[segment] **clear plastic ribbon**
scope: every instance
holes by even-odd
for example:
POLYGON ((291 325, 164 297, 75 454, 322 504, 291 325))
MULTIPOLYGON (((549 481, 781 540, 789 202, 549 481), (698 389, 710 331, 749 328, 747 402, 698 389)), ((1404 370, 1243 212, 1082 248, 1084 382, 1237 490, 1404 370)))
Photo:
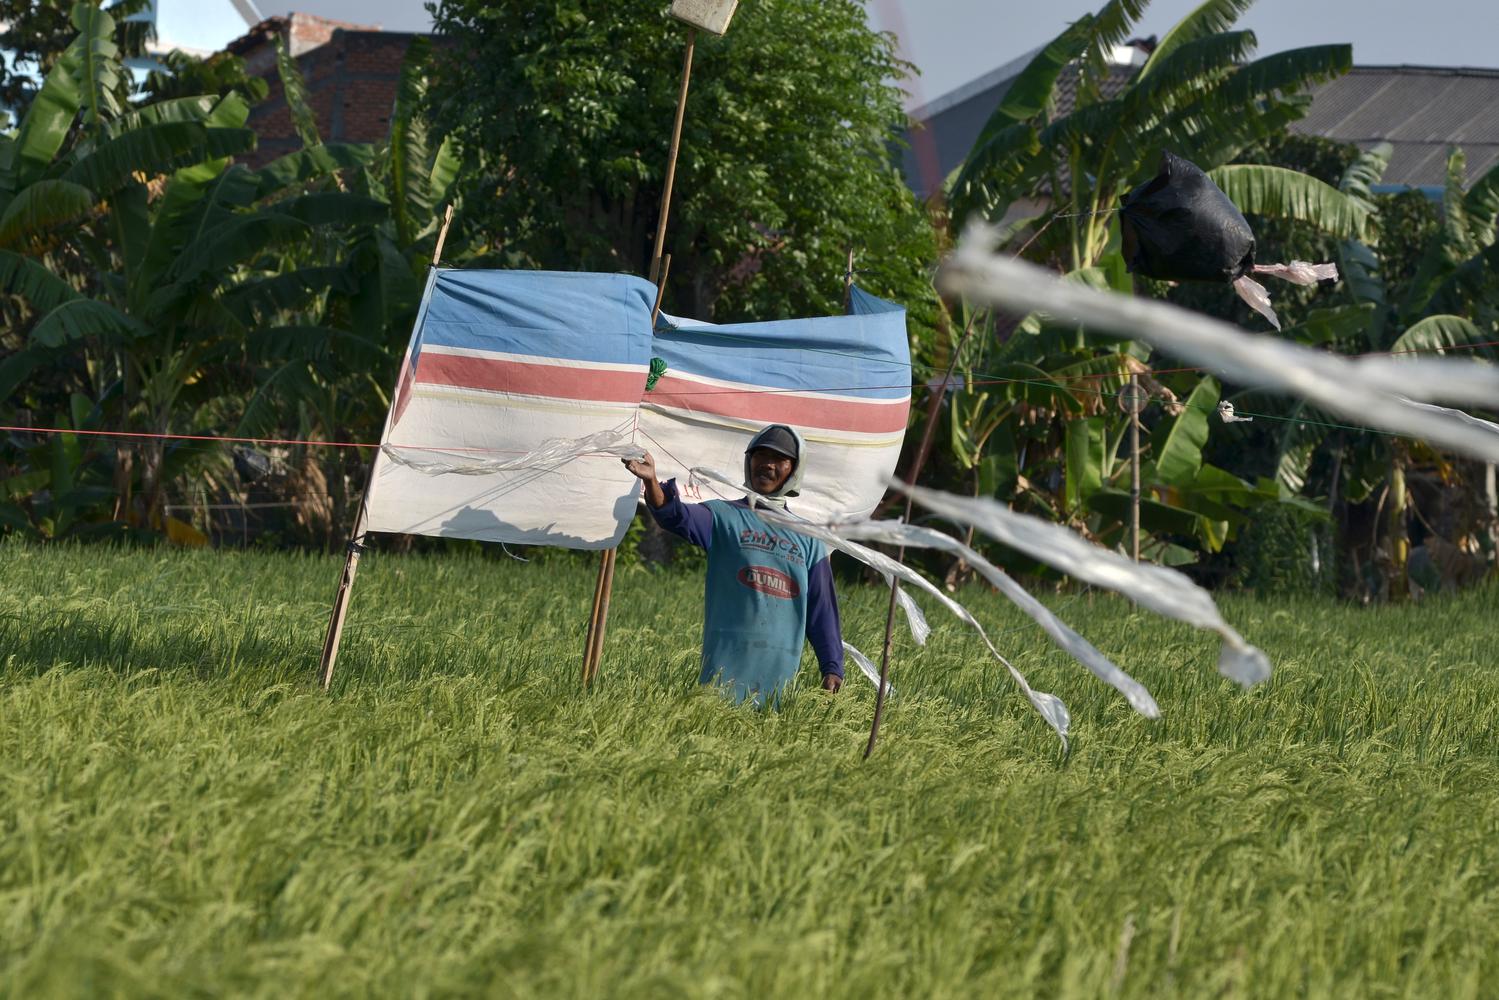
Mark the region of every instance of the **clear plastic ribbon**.
POLYGON ((1267 656, 1251 645, 1222 618, 1210 594, 1178 571, 1148 563, 1139 563, 1089 542, 1065 527, 1016 512, 991 499, 960 496, 892 481, 892 487, 910 495, 916 503, 962 525, 967 525, 1070 576, 1119 593, 1157 614, 1220 634, 1223 640, 1218 666, 1219 672, 1247 688, 1268 679, 1272 670, 1267 656))
MULTIPOLYGON (((845 640, 842 645, 847 657, 852 660, 862 673, 878 689, 880 685, 880 678, 879 671, 871 661, 861 652, 845 640)), ((887 697, 894 694, 894 688, 887 680, 885 684, 885 692, 887 697)))
POLYGON ((1334 263, 1313 264, 1308 262, 1294 260, 1288 264, 1270 264, 1256 265, 1252 270, 1253 274, 1273 277, 1300 285, 1314 285, 1324 281, 1336 281, 1339 277, 1338 266, 1334 263))
POLYGON ((1063 622, 1011 577, 970 547, 952 537, 930 528, 896 521, 862 521, 832 526, 834 530, 847 537, 893 545, 941 550, 956 555, 968 562, 979 574, 1039 625, 1059 648, 1075 658, 1101 680, 1120 692, 1138 713, 1152 719, 1160 717, 1160 710, 1150 691, 1113 663, 1089 642, 1063 622))
POLYGON ((1062 282, 1046 270, 993 252, 988 227, 975 227, 941 269, 938 280, 942 291, 1023 314, 1038 311, 1078 324, 1149 343, 1189 363, 1201 365, 1239 383, 1285 392, 1359 424, 1419 439, 1488 462, 1499 462, 1499 438, 1455 411, 1414 405, 1413 401, 1489 406, 1499 399, 1499 367, 1451 359, 1368 358, 1352 359, 1267 336, 1251 335, 1225 323, 1153 300, 1096 291, 1076 282, 1062 282))
POLYGON ((462 456, 436 449, 406 447, 387 443, 381 446, 382 453, 393 462, 422 473, 432 475, 486 475, 515 471, 554 468, 581 457, 605 455, 636 460, 644 456, 645 450, 638 445, 625 443, 630 435, 626 431, 608 430, 575 439, 548 438, 536 449, 518 457, 504 460, 463 460, 462 456), (439 459, 424 459, 413 457, 413 452, 444 456, 439 459))

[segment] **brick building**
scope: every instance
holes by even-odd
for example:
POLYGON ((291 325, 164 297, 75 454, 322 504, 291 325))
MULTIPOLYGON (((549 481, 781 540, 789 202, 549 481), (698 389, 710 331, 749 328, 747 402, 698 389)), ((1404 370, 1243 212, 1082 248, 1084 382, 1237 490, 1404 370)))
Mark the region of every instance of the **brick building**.
POLYGON ((277 71, 274 39, 281 36, 302 72, 323 141, 378 143, 387 139, 401 65, 414 34, 391 32, 294 12, 288 16, 267 18, 225 48, 245 60, 248 73, 265 78, 270 86, 267 98, 252 109, 248 124, 259 135, 258 149, 243 160, 255 168, 300 147, 277 71))

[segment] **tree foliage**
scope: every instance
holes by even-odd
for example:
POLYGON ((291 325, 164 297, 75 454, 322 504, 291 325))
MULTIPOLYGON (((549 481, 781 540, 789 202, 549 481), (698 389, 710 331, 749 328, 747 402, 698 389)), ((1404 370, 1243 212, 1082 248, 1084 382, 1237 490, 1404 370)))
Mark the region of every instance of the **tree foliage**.
MULTIPOLYGON (((906 303, 920 323, 933 321, 928 270, 936 256, 930 226, 888 154, 905 124, 897 81, 908 69, 896 59, 894 38, 870 31, 863 6, 851 0, 756 0, 742 6, 724 38, 698 37, 666 249, 673 257, 665 307, 705 318, 769 318, 840 311, 847 249, 856 248, 861 286, 906 303)), ((644 272, 648 267, 679 83, 684 30, 654 3, 565 0, 541 8, 521 0, 446 0, 437 8, 436 29, 452 40, 431 96, 438 124, 483 166, 466 190, 470 225, 507 259, 539 267, 644 272)))
MULTIPOLYGON (((309 126, 304 147, 255 171, 235 159, 255 147, 247 103, 265 91, 237 62, 220 61, 171 84, 175 96, 121 101, 120 27, 109 13, 82 1, 71 13, 75 36, 56 58, 12 136, 0 136, 0 312, 6 320, 0 360, 0 397, 26 414, 56 427, 144 432, 327 434, 378 418, 382 401, 368 380, 392 367, 392 330, 405 336, 419 286, 409 244, 392 223, 376 149, 323 145, 309 126), (181 94, 190 79, 215 84, 209 93, 181 94)), ((200 447, 169 445, 157 437, 126 444, 58 436, 37 442, 22 434, 0 451, 0 464, 19 455, 25 489, 12 488, 0 512, 7 525, 53 537, 90 524, 161 528, 165 486, 216 457, 200 447)), ((279 66, 296 120, 312 123, 294 61, 279 66)), ((457 165, 449 159, 441 172, 450 181, 457 165)))
MULTIPOLYGON (((0 51, 7 55, 0 62, 0 109, 14 121, 19 121, 37 92, 40 81, 48 75, 77 33, 74 17, 74 4, 65 0, 0 0, 0 51)), ((92 8, 103 7, 117 26, 111 44, 117 44, 125 57, 141 55, 154 34, 152 22, 136 16, 149 9, 151 0, 116 0, 112 3, 91 3, 92 8)), ((122 80, 116 80, 116 96, 123 98, 129 86, 122 80)))
MULTIPOLYGON (((1348 46, 1322 46, 1251 59, 1257 42, 1251 32, 1231 30, 1252 0, 1207 0, 1171 29, 1139 69, 1110 65, 1109 56, 1134 28, 1147 3, 1115 1, 1074 23, 1035 55, 1009 86, 948 186, 954 226, 978 218, 1010 221, 1003 244, 1051 264, 1072 280, 1124 294, 1134 293, 1136 282, 1126 271, 1115 213, 1123 193, 1157 171, 1162 152, 1169 149, 1207 168, 1245 210, 1350 238, 1366 235, 1370 211, 1327 181, 1280 165, 1230 165, 1237 155, 1283 130, 1305 110, 1304 89, 1348 68, 1348 46), (1036 218, 1013 219, 1038 203, 1046 207, 1036 218)), ((1115 402, 1130 375, 1146 368, 1148 347, 1052 323, 1045 315, 1026 317, 1003 342, 982 341, 972 350, 971 375, 1029 367, 1028 384, 1057 387, 1055 401, 1038 400, 1036 392, 986 392, 952 405, 955 458, 980 491, 997 482, 1015 502, 1067 520, 1109 545, 1122 542, 1128 517, 1128 462, 1119 454, 1129 422, 1115 402), (985 429, 977 436, 956 429, 966 421, 985 429)), ((1204 457, 1220 387, 1211 379, 1182 374, 1146 383, 1162 407, 1152 410, 1142 469, 1142 552, 1164 562, 1184 563, 1227 546, 1253 509, 1296 499, 1267 477, 1229 473, 1204 457)))

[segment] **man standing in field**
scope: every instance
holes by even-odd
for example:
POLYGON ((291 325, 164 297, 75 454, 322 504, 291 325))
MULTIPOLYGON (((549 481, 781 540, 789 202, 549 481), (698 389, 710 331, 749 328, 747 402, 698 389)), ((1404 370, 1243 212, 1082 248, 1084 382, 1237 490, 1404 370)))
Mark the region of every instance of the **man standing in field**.
MULTIPOLYGON (((638 460, 623 460, 629 471, 643 481, 646 504, 659 525, 708 551, 701 683, 720 682, 731 689, 735 700, 773 701, 799 667, 804 639, 811 642, 821 668, 823 689, 838 692, 843 679, 843 655, 839 615, 827 550, 821 542, 759 518, 746 499, 688 504, 680 499, 675 480, 658 482, 653 457, 648 453, 638 460)), ((802 471, 803 441, 793 428, 778 424, 766 427, 752 439, 745 451, 745 485, 769 504, 785 508, 786 497, 796 497, 802 471)))

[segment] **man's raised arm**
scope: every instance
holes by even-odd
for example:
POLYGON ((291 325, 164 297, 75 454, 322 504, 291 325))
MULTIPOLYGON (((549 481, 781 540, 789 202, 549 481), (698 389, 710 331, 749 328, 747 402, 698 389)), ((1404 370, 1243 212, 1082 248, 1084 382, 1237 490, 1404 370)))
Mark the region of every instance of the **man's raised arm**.
POLYGON ((644 483, 644 498, 653 517, 661 527, 707 550, 712 540, 713 514, 698 504, 687 504, 681 500, 676 488, 675 480, 669 480, 664 484, 658 481, 653 456, 648 452, 640 459, 622 459, 623 466, 644 483))

